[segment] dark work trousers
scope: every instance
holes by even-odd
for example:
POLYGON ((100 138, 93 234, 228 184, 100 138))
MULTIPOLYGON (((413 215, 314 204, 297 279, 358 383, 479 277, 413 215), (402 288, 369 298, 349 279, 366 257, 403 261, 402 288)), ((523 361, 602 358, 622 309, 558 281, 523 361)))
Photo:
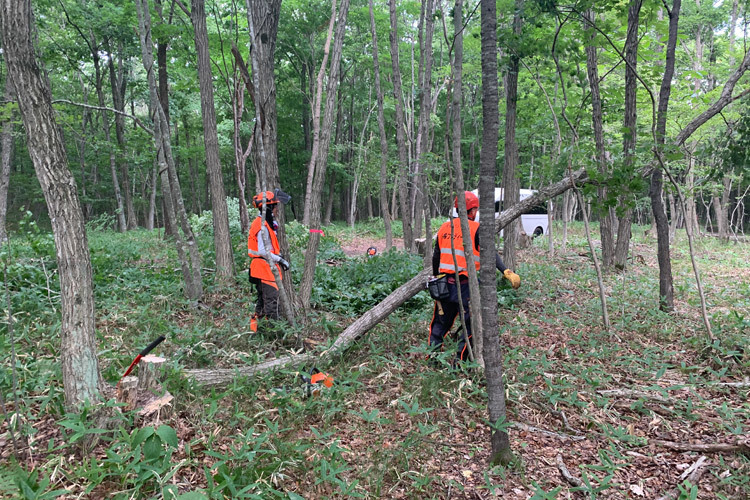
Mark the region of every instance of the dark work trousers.
MULTIPOLYGON (((438 301, 435 302, 433 317, 430 326, 429 346, 436 350, 441 347, 445 336, 449 333, 460 311, 458 299, 458 288, 455 278, 449 276, 448 281, 448 288, 450 295, 448 299, 439 301, 442 307, 442 316, 438 305, 438 301)), ((463 361, 469 358, 466 342, 467 336, 471 345, 471 325, 469 307, 469 287, 468 278, 461 277, 461 293, 464 311, 464 322, 465 328, 461 331, 461 335, 458 344, 456 358, 463 361)))
POLYGON ((257 279, 251 278, 251 282, 255 284, 258 295, 256 303, 255 313, 257 317, 266 317, 271 319, 278 320, 280 317, 279 290, 257 279))

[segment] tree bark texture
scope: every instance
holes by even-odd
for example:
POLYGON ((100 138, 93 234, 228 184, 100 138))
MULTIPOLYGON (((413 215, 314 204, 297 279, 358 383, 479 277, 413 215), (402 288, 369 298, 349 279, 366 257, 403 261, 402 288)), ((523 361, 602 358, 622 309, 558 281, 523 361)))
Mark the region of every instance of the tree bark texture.
MULTIPOLYGON (((588 78, 591 92, 592 114, 592 121, 595 141, 597 168, 604 179, 609 175, 609 169, 607 165, 603 134, 603 114, 599 83, 597 46, 595 40, 597 31, 593 28, 594 20, 594 13, 592 9, 585 13, 588 36, 585 50, 587 57, 586 61, 588 78)), ((607 193, 606 187, 598 187, 598 196, 600 204, 600 229, 602 249, 602 259, 604 268, 611 267, 614 260, 614 242, 612 213, 606 205, 607 193)))
POLYGON ((386 238, 386 251, 390 250, 393 245, 393 240, 391 224, 391 219, 388 207, 387 192, 387 176, 388 146, 385 128, 384 107, 384 97, 380 80, 380 72, 378 56, 378 45, 373 8, 373 0, 369 0, 370 25, 372 40, 372 47, 375 89, 378 109, 377 114, 378 125, 380 144, 380 181, 379 198, 381 215, 383 219, 384 223, 386 238))
POLYGON ((194 38, 197 55, 197 62, 207 174, 211 195, 214 245, 216 256, 216 277, 221 283, 228 284, 234 276, 234 265, 229 228, 228 211, 219 155, 216 115, 214 103, 211 63, 209 54, 205 7, 204 0, 192 0, 191 18, 194 29, 194 38))
POLYGON ((51 103, 50 84, 36 60, 32 37, 33 18, 30 0, 1 0, 0 5, 0 21, 4 54, 26 132, 28 150, 47 203, 55 241, 61 292, 61 362, 66 404, 72 408, 86 401, 94 402, 99 397, 101 381, 98 364, 91 262, 83 217, 75 180, 69 168, 61 132, 56 123, 51 103))
MULTIPOLYGON (((7 240, 6 222, 7 218, 9 178, 10 174, 13 145, 13 108, 9 108, 11 109, 6 121, 2 125, 2 130, 0 133, 0 248, 7 240)), ((13 84, 9 75, 6 74, 4 98, 7 103, 12 103, 15 99, 13 84)))
MULTIPOLYGON (((481 18, 482 115, 483 121, 482 148, 480 154, 480 209, 486 213, 494 213, 494 191, 499 124, 498 119, 497 54, 497 17, 495 0, 481 0, 480 6, 481 18)), ((480 240, 485 242, 480 251, 481 268, 480 273, 481 280, 480 291, 482 307, 483 351, 487 384, 489 421, 494 424, 506 421, 506 409, 502 359, 497 322, 497 312, 495 255, 494 240, 494 232, 491 224, 480 224, 479 231, 480 240)), ((508 464, 512 456, 508 433, 500 428, 492 428, 490 462, 508 464)))
POLYGON ((409 167, 409 158, 406 143, 406 125, 399 58, 399 40, 397 28, 398 24, 396 8, 396 0, 389 0, 389 6, 391 30, 389 34, 394 98, 396 137, 397 149, 401 173, 399 177, 399 199, 401 207, 401 217, 403 226, 404 242, 404 250, 414 251, 411 211, 408 195, 408 183, 410 178, 409 167))
MULTIPOLYGON (((628 13, 628 21, 625 45, 625 107, 623 125, 623 151, 624 163, 623 167, 626 172, 632 172, 634 167, 636 141, 637 137, 637 62, 639 17, 642 4, 642 0, 631 0, 628 13)), ((617 269, 625 269, 629 252, 629 246, 631 237, 632 217, 632 209, 630 205, 630 200, 621 198, 620 203, 624 208, 623 214, 619 219, 614 258, 614 264, 617 269)))

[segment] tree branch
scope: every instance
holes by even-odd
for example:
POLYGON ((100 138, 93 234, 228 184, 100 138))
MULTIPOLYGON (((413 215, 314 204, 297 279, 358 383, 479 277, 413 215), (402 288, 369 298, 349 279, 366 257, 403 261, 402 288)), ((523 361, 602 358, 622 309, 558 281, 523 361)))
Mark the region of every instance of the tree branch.
POLYGON ((153 130, 144 125, 137 117, 113 108, 97 106, 74 102, 69 100, 63 99, 56 99, 52 101, 53 104, 62 103, 84 108, 88 109, 108 111, 124 116, 131 119, 140 127, 145 131, 152 135, 154 134, 153 130))

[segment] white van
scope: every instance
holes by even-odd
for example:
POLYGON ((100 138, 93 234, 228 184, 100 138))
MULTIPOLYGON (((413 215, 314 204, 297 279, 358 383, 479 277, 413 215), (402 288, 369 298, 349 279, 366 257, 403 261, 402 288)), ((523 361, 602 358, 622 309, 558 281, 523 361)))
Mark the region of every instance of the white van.
MULTIPOLYGON (((543 203, 534 207, 531 212, 521 215, 521 222, 523 230, 526 234, 534 237, 546 234, 548 230, 548 220, 547 209, 543 203)), ((503 188, 495 188, 495 218, 498 218, 503 209, 502 203, 503 201, 503 188)), ((526 189, 520 189, 520 200, 523 200, 535 194, 536 190, 526 189)), ((478 189, 471 192, 479 197, 478 189)))

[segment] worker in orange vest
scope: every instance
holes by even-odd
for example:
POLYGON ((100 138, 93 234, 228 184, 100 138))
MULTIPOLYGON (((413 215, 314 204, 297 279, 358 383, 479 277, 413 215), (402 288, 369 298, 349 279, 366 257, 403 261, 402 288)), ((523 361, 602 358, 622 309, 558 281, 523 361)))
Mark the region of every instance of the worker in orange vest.
POLYGON ((281 270, 287 271, 290 266, 289 262, 280 255, 280 248, 276 233, 279 224, 275 220, 280 203, 287 204, 292 197, 278 189, 259 193, 253 197, 253 205, 260 211, 250 228, 248 236, 248 254, 251 258, 249 273, 249 279, 251 283, 255 284, 258 294, 255 313, 251 320, 251 331, 257 331, 257 320, 262 317, 267 317, 273 319, 279 319, 280 315, 279 296, 278 286, 270 267, 269 261, 274 263, 279 271, 279 275, 283 277, 281 270), (265 218, 263 213, 265 202, 265 218), (266 244, 271 244, 269 249, 266 244))
MULTIPOLYGON (((435 301, 433 316, 430 326, 429 346, 436 350, 441 347, 445 336, 449 333, 460 310, 456 280, 457 273, 461 288, 461 298, 464 310, 464 331, 459 339, 456 360, 465 361, 469 355, 466 346, 467 339, 471 345, 471 322, 469 308, 469 282, 460 219, 456 217, 443 223, 438 231, 433 253, 432 266, 434 275, 444 274, 447 281, 446 297, 435 301), (451 248, 451 230, 453 234, 453 252, 451 248)), ((478 196, 466 190, 465 197, 470 237, 473 243, 473 253, 476 272, 480 270, 478 230, 479 224, 476 220, 479 204, 478 196)), ((520 285, 520 277, 504 265, 499 254, 496 254, 496 267, 516 290, 520 285)), ((453 205, 458 208, 457 197, 453 205)))

